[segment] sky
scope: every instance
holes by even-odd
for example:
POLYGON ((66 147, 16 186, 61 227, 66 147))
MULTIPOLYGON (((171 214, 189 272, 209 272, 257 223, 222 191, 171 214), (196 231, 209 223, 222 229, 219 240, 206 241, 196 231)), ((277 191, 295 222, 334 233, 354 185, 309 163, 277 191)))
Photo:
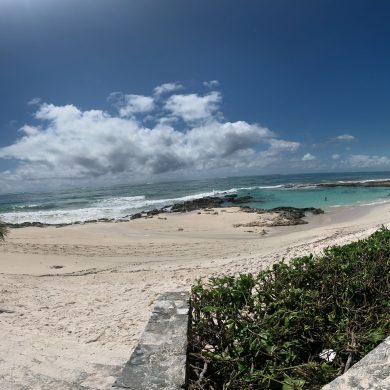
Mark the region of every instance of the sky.
POLYGON ((347 171, 390 171, 390 3, 386 0, 299 0, 234 0, 0 0, 0 191, 83 184, 128 183, 149 180, 185 179, 231 175, 347 171))

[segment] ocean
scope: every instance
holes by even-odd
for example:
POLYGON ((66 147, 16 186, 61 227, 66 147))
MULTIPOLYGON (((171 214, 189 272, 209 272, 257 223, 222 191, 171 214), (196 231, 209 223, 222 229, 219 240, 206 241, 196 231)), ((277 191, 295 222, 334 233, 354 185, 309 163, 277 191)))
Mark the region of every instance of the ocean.
POLYGON ((248 206, 267 209, 280 206, 307 207, 319 207, 326 210, 347 205, 361 205, 390 202, 390 188, 382 187, 345 187, 327 188, 317 187, 321 183, 376 180, 390 178, 390 172, 367 172, 363 173, 332 173, 231 177, 197 180, 121 185, 99 188, 82 188, 49 192, 40 192, 5 194, 0 194, 0 219, 10 223, 37 222, 54 224, 79 222, 102 218, 119 218, 171 204, 207 196, 222 196, 226 194, 249 195, 254 198, 248 206))

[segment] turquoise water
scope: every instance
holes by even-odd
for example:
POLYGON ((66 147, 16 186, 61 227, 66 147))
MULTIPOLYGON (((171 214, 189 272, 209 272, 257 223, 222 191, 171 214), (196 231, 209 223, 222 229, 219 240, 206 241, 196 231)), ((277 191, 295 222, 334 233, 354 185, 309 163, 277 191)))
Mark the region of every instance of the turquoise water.
POLYGON ((16 223, 29 222, 66 223, 101 218, 118 218, 130 215, 140 211, 160 208, 166 205, 191 199, 224 194, 251 195, 254 199, 248 206, 263 208, 271 208, 281 206, 308 207, 320 207, 326 209, 346 205, 378 203, 390 201, 390 188, 381 187, 371 188, 344 187, 334 188, 318 188, 317 184, 327 182, 350 181, 363 181, 375 179, 390 179, 390 172, 373 173, 341 173, 261 176, 252 176, 158 183, 148 183, 116 186, 101 188, 82 188, 63 191, 8 194, 0 194, 0 217, 6 221, 16 223))
POLYGON ((250 191, 251 195, 259 198, 259 202, 254 202, 248 205, 254 207, 271 208, 281 206, 306 207, 314 207, 327 208, 353 204, 364 204, 390 201, 389 192, 390 194, 390 188, 351 188, 339 187, 341 188, 289 189, 250 191))

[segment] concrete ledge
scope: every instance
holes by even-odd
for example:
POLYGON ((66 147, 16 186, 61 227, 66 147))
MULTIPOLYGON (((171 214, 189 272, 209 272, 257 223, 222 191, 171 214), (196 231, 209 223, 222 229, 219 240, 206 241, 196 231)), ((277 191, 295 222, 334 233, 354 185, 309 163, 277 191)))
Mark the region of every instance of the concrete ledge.
POLYGON ((390 390, 390 337, 389 337, 348 370, 345 374, 340 376, 330 383, 322 388, 322 390, 390 390))
POLYGON ((186 380, 187 339, 189 304, 189 294, 185 292, 174 292, 160 295, 139 344, 134 351, 119 377, 114 384, 114 388, 137 390, 177 390, 185 388, 186 380))

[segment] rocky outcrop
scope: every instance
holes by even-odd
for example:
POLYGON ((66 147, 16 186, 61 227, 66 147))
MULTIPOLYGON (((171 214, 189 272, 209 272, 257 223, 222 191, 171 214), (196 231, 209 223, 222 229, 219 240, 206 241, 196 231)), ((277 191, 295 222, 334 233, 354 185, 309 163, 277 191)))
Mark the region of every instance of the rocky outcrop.
POLYGON ((272 224, 267 225, 270 226, 287 226, 294 225, 307 224, 308 222, 302 219, 306 216, 306 213, 310 213, 316 215, 324 213, 322 209, 310 207, 311 208, 305 208, 283 207, 279 207, 268 210, 279 213, 279 215, 272 224))
MULTIPOLYGON (((190 200, 182 203, 178 203, 173 205, 169 207, 170 212, 188 212, 203 209, 207 209, 219 207, 223 206, 224 200, 219 197, 205 197, 203 198, 190 200)), ((168 208, 166 206, 163 210, 168 208)))
POLYGON ((47 227, 63 227, 73 225, 81 225, 87 223, 108 222, 112 222, 116 221, 115 219, 111 218, 112 219, 106 218, 99 218, 101 219, 96 219, 84 221, 78 221, 70 223, 64 223, 54 224, 37 222, 33 222, 11 223, 5 223, 4 225, 8 228, 17 228, 34 227, 38 227, 42 228, 47 227))
POLYGON ((35 227, 42 227, 55 226, 62 227, 60 226, 65 226, 68 224, 52 224, 37 222, 24 222, 20 223, 5 223, 5 226, 9 228, 16 228, 35 227))
POLYGON ((220 207, 227 206, 230 204, 238 205, 239 204, 249 203, 254 198, 250 196, 246 196, 240 197, 234 194, 232 195, 226 195, 222 197, 207 197, 186 201, 182 203, 178 203, 171 206, 164 207, 162 210, 166 211, 175 212, 187 212, 205 209, 219 208, 220 207))
POLYGON ((386 179, 382 180, 378 180, 362 181, 357 181, 337 182, 323 183, 317 184, 317 187, 329 188, 340 187, 390 187, 390 179, 386 179))
POLYGON ((268 221, 261 225, 267 227, 282 226, 289 226, 294 225, 307 224, 308 222, 303 219, 307 213, 315 214, 313 215, 323 214, 324 210, 317 208, 312 207, 304 208, 299 208, 284 206, 286 207, 278 207, 270 209, 257 209, 251 208, 247 206, 244 206, 240 209, 245 212, 261 214, 270 213, 274 213, 279 214, 270 221, 268 221))
MULTIPOLYGON (((240 197, 235 194, 232 195, 226 195, 222 197, 204 197, 162 207, 164 208, 140 212, 117 219, 111 218, 103 218, 77 222, 69 223, 53 224, 37 222, 25 222, 16 224, 10 223, 4 224, 10 228, 37 227, 47 227, 51 226, 58 227, 62 227, 72 225, 91 223, 106 222, 122 222, 142 218, 150 218, 162 213, 168 213, 190 212, 200 210, 205 210, 217 208, 234 206, 248 203, 255 200, 249 195, 240 197)), ((246 212, 259 213, 275 212, 279 214, 279 217, 275 219, 274 224, 269 226, 282 226, 303 224, 307 222, 302 219, 307 212, 318 214, 325 212, 321 209, 311 208, 278 207, 270 210, 250 208, 249 206, 241 206, 241 210, 246 212)))
POLYGON ((253 197, 248 195, 246 196, 238 197, 238 195, 234 194, 232 195, 227 195, 223 197, 224 201, 230 203, 235 204, 239 204, 248 203, 253 200, 253 197))

